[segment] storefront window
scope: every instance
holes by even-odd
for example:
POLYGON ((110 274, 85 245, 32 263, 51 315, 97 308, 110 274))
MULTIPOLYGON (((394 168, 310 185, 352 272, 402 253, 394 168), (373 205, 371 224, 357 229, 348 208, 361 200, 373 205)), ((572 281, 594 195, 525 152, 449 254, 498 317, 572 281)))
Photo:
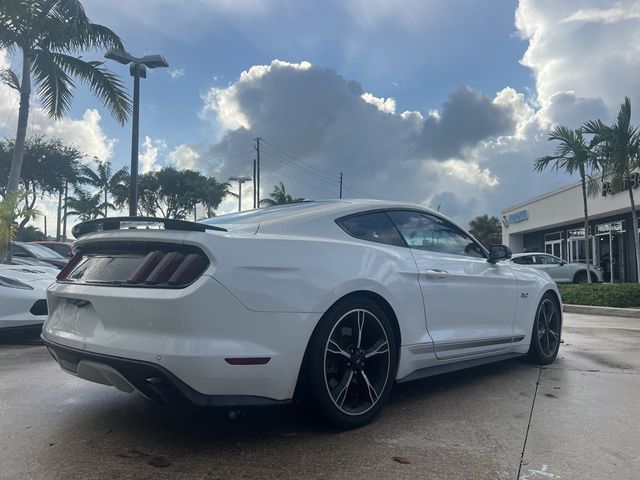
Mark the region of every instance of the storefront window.
POLYGON ((549 233, 544 235, 545 241, 545 253, 564 259, 565 258, 563 244, 563 232, 555 232, 549 233))

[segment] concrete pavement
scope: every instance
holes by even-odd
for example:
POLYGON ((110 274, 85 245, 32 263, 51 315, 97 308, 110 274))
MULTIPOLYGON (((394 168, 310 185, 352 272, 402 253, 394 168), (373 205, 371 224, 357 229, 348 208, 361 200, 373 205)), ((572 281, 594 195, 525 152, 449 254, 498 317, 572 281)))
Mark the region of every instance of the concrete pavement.
POLYGON ((640 319, 565 314, 564 342, 557 363, 542 369, 514 360, 396 386, 390 403, 375 423, 357 431, 339 432, 328 429, 293 407, 259 408, 234 412, 193 408, 168 409, 109 388, 83 381, 63 373, 38 342, 0 338, 0 479, 161 478, 217 479, 240 478, 359 478, 570 479, 638 479, 640 470, 640 415, 637 408, 640 391, 640 319))

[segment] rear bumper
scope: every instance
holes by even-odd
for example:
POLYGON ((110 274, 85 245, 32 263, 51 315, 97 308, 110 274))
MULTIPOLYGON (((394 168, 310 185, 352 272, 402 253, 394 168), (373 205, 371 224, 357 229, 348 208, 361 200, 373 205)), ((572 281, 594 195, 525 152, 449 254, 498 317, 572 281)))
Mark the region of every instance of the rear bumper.
MULTIPOLYGON (((187 288, 175 290, 107 287, 56 283, 49 288, 49 317, 41 333, 45 342, 88 355, 97 355, 158 368, 204 397, 262 397, 278 400, 292 399, 307 342, 320 314, 301 313, 259 312, 248 310, 211 277, 204 276, 187 288), (237 365, 227 360, 237 358, 268 358, 265 364, 237 365)), ((132 384, 143 393, 147 385, 138 381, 132 384)))
POLYGON ((84 379, 110 386, 114 386, 120 390, 129 393, 136 391, 149 399, 165 404, 170 404, 179 401, 187 401, 198 406, 243 406, 274 405, 288 402, 284 400, 276 400, 264 397, 247 395, 207 395, 196 391, 166 369, 158 365, 152 363, 87 352, 58 344, 50 341, 42 335, 42 339, 53 357, 64 371, 84 379))

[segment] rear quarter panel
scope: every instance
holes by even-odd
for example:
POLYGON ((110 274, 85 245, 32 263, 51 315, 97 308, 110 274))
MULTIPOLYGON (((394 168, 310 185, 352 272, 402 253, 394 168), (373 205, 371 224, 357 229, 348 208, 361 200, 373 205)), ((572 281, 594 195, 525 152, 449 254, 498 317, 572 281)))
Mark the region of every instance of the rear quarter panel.
POLYGON ((197 239, 208 245, 213 267, 211 274, 235 297, 250 310, 268 312, 311 312, 324 313, 338 300, 349 293, 364 290, 376 293, 384 298, 390 304, 398 318, 403 344, 423 342, 426 334, 424 311, 415 262, 408 249, 355 240, 324 239, 299 236, 249 235, 244 236, 203 233, 193 233, 186 242, 197 239))

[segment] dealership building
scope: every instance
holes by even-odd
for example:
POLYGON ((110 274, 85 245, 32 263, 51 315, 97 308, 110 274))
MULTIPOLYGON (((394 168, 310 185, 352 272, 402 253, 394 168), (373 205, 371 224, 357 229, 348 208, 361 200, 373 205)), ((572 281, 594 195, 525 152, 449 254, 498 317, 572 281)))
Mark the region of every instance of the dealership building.
MULTIPOLYGON (((585 262, 584 215, 582 193, 580 181, 541 195, 508 208, 502 210, 503 243, 511 248, 514 253, 527 252, 546 252, 569 262, 585 262)), ((636 276, 634 248, 629 193, 625 191, 616 194, 612 194, 609 184, 604 182, 596 197, 588 197, 590 255, 593 264, 601 267, 604 271, 604 280, 608 282, 630 282, 637 281, 636 276)), ((637 204, 640 196, 640 173, 635 173, 631 179, 637 204)))

